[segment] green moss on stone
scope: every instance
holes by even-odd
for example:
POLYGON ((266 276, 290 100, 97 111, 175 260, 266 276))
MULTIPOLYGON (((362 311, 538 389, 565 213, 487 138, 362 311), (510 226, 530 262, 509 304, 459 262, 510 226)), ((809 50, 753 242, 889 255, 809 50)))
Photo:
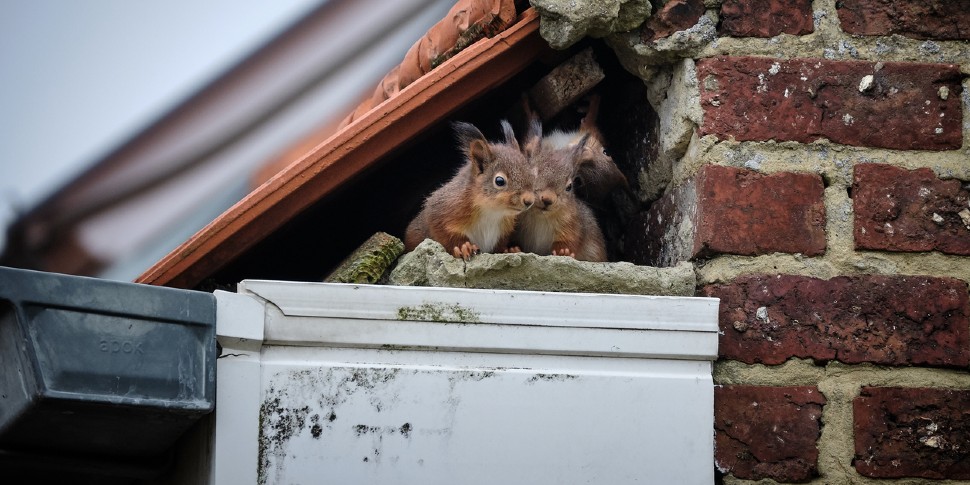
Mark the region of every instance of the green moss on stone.
POLYGON ((378 232, 372 236, 340 264, 324 281, 329 282, 364 284, 371 284, 378 283, 397 258, 404 252, 404 244, 400 239, 382 232, 378 232))

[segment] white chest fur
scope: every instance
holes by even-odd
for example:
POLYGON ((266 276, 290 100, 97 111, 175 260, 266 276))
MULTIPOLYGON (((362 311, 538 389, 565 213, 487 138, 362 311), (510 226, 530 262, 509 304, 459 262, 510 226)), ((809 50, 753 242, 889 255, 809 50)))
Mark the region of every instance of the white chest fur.
POLYGON ((576 142, 580 139, 580 134, 576 132, 565 132, 556 130, 543 137, 542 142, 543 146, 554 149, 564 148, 576 142))
POLYGON ((478 220, 468 229, 467 236, 471 242, 479 247, 482 252, 493 252, 502 234, 503 226, 503 219, 509 216, 508 210, 485 210, 480 213, 478 220))
POLYGON ((550 218, 534 209, 524 213, 520 222, 518 236, 519 243, 523 251, 543 255, 547 255, 551 254, 551 249, 555 234, 555 228, 550 218))

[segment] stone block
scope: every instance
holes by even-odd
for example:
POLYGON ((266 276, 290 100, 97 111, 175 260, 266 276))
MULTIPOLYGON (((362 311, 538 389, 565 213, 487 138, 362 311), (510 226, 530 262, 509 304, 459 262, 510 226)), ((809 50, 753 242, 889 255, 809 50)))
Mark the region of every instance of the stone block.
POLYGON ((447 253, 441 245, 431 240, 425 240, 413 251, 404 255, 389 276, 389 284, 408 286, 432 286, 596 293, 677 296, 694 296, 696 283, 693 265, 686 263, 670 268, 657 268, 635 265, 627 262, 611 263, 593 263, 562 256, 540 256, 529 253, 476 255, 466 262, 447 253))
POLYGON ((652 4, 646 0, 531 0, 531 5, 540 13, 540 34, 554 49, 565 49, 584 37, 602 37, 614 32, 625 32, 639 27, 652 11, 652 4))
POLYGON ((555 68, 529 90, 529 97, 533 105, 539 113, 542 119, 547 120, 553 117, 564 109, 578 100, 605 78, 605 73, 595 59, 591 48, 586 48, 555 68))

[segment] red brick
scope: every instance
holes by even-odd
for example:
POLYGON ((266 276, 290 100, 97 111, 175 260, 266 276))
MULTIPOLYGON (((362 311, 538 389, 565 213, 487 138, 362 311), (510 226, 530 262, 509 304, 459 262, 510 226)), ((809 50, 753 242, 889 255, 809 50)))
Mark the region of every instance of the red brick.
POLYGON ((796 59, 784 60, 754 57, 722 57, 703 59, 698 62, 698 74, 701 85, 701 100, 704 116, 699 133, 744 141, 788 140, 806 143, 823 138, 840 144, 897 149, 948 150, 960 148, 962 143, 961 75, 958 66, 950 64, 882 63, 812 59, 796 59))
POLYGON ((802 35, 812 33, 814 29, 812 6, 811 0, 725 0, 721 6, 721 34, 738 37, 773 37, 781 34, 802 35))
POLYGON ((705 286, 701 291, 703 295, 721 298, 719 320, 721 331, 719 351, 721 357, 746 363, 780 364, 790 358, 810 358, 820 362, 835 360, 852 364, 867 362, 888 365, 921 365, 964 368, 970 364, 970 299, 966 282, 957 279, 916 276, 842 276, 827 280, 791 275, 754 275, 740 277, 727 284, 705 286))
POLYGON ((715 460, 717 468, 723 473, 730 473, 736 478, 757 480, 767 478, 783 482, 805 482, 817 475, 818 452, 816 442, 820 435, 822 406, 827 402, 815 386, 776 387, 735 386, 715 387, 715 460))
POLYGON ((812 256, 823 254, 826 246, 825 231, 825 210, 823 198, 824 186, 820 176, 814 174, 784 173, 765 175, 749 170, 719 166, 707 166, 700 173, 698 190, 700 210, 697 217, 698 236, 695 242, 695 255, 709 255, 715 253, 754 255, 776 252, 799 253, 812 256))
POLYGON ((882 164, 863 164, 855 166, 852 190, 854 213, 854 237, 856 249, 865 249, 895 251, 938 251, 949 254, 970 255, 970 193, 959 180, 943 180, 936 177, 933 171, 927 168, 910 170, 882 164))
POLYGON ((847 33, 859 35, 884 35, 897 34, 917 39, 962 40, 970 39, 970 0, 840 0, 836 5, 842 28, 847 33))
POLYGON ((656 12, 647 19, 641 29, 641 40, 646 43, 669 36, 675 32, 688 29, 696 24, 705 11, 704 0, 669 0, 656 12))
POLYGON ((860 396, 853 401, 854 417, 855 453, 854 466, 861 475, 878 478, 916 477, 938 479, 970 479, 970 390, 952 390, 933 388, 890 388, 864 387, 860 396))
POLYGON ((659 266, 669 266, 686 259, 722 254, 755 255, 779 252, 819 255, 825 252, 825 209, 823 199, 824 186, 820 177, 814 174, 794 173, 760 174, 754 171, 724 166, 709 165, 701 168, 696 178, 670 191, 633 222, 628 239, 629 255, 635 263, 659 266))

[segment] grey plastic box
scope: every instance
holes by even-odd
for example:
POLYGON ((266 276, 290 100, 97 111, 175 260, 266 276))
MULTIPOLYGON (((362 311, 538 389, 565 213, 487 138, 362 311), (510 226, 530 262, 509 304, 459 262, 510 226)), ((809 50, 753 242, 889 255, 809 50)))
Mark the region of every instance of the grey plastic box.
POLYGON ((0 267, 0 448, 22 452, 57 453, 73 456, 145 457, 164 454, 191 425, 214 408, 216 346, 215 341, 215 301, 212 294, 0 267))

